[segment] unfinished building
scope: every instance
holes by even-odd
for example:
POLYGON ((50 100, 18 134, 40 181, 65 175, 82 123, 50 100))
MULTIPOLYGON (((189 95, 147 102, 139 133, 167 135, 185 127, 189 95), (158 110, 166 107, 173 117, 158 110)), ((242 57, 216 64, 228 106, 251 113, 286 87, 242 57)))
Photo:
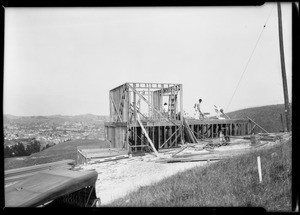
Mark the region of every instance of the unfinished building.
POLYGON ((218 137, 220 129, 224 129, 226 135, 233 136, 250 134, 252 129, 252 125, 250 120, 240 119, 200 119, 184 118, 183 113, 183 85, 172 83, 126 83, 109 91, 110 117, 110 121, 105 123, 105 130, 106 138, 110 143, 112 148, 125 148, 131 153, 150 148, 149 146, 155 147, 156 150, 174 147, 181 143, 189 142, 187 130, 190 130, 190 134, 196 139, 213 138, 218 137), (162 106, 167 102, 167 110, 162 106))

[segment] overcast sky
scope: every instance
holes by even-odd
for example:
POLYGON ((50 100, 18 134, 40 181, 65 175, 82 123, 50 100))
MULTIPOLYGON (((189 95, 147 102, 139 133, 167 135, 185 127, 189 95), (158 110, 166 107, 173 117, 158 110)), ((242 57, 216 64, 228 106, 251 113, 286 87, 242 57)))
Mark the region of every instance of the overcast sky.
MULTIPOLYGON (((51 115, 55 114, 70 115, 86 114, 109 115, 109 90, 126 82, 183 83, 184 111, 193 114, 193 106, 201 97, 203 101, 202 110, 215 115, 213 105, 220 105, 228 112, 249 107, 284 103, 280 62, 278 32, 278 20, 276 3, 268 3, 262 6, 240 7, 180 7, 94 8, 5 8, 5 42, 4 65, 4 113, 22 116, 35 115, 51 115), (231 102, 232 97, 266 21, 268 21, 251 59, 231 102)), ((290 101, 291 101, 291 52, 292 48, 291 31, 291 3, 282 3, 282 7, 285 59, 290 101)))

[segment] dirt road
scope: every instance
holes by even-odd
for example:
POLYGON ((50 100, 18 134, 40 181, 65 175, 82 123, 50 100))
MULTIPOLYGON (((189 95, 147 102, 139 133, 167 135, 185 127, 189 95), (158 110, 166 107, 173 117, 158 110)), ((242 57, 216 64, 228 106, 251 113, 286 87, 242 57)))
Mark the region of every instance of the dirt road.
MULTIPOLYGON (((125 159, 120 160, 82 166, 83 169, 95 169, 98 173, 98 179, 96 185, 96 189, 97 197, 101 197, 101 205, 105 205, 109 203, 118 198, 123 197, 127 194, 138 189, 139 187, 147 185, 157 182, 165 178, 175 174, 181 171, 197 166, 201 166, 207 164, 207 162, 198 162, 176 163, 168 164, 170 163, 160 163, 154 162, 160 158, 156 158, 154 154, 146 154, 145 156, 137 157, 133 157, 125 159)), ((175 152, 177 150, 169 150, 168 152, 162 153, 160 151, 161 157, 170 157, 170 154, 175 152)))

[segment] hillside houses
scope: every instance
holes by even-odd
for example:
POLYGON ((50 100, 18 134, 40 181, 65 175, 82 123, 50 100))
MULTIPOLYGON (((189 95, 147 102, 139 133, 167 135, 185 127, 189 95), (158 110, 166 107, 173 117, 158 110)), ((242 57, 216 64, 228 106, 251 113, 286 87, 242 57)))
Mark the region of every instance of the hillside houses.
POLYGON ((102 121, 97 121, 93 120, 87 121, 71 121, 69 116, 67 120, 57 120, 55 121, 47 120, 40 122, 38 120, 33 122, 31 117, 27 123, 25 118, 25 121, 23 116, 19 123, 15 118, 13 121, 7 120, 4 121, 4 134, 5 144, 12 140, 26 139, 31 138, 36 138, 36 140, 46 143, 52 143, 57 144, 71 140, 86 139, 103 139, 104 135, 104 126, 102 121))

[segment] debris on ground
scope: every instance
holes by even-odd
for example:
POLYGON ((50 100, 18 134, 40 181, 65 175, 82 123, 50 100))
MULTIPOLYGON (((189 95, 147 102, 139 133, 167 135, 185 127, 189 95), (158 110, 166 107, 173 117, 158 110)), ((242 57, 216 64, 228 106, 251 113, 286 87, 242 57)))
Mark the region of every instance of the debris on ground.
POLYGON ((269 134, 259 134, 261 142, 255 145, 251 144, 250 136, 247 136, 248 138, 241 137, 231 138, 229 142, 223 142, 218 138, 207 140, 198 140, 198 143, 188 143, 184 144, 179 148, 160 149, 158 158, 153 152, 138 156, 130 155, 125 159, 112 160, 108 162, 94 163, 80 166, 83 170, 90 169, 95 169, 98 173, 98 179, 96 183, 96 187, 97 197, 101 198, 101 202, 104 206, 117 199, 123 197, 131 192, 135 191, 141 187, 146 186, 164 179, 182 171, 198 166, 208 165, 217 161, 248 152, 252 150, 257 150, 262 147, 266 147, 286 141, 291 137, 291 133, 283 133, 279 135, 269 134), (267 138, 271 139, 276 136, 276 141, 266 141, 267 138))

